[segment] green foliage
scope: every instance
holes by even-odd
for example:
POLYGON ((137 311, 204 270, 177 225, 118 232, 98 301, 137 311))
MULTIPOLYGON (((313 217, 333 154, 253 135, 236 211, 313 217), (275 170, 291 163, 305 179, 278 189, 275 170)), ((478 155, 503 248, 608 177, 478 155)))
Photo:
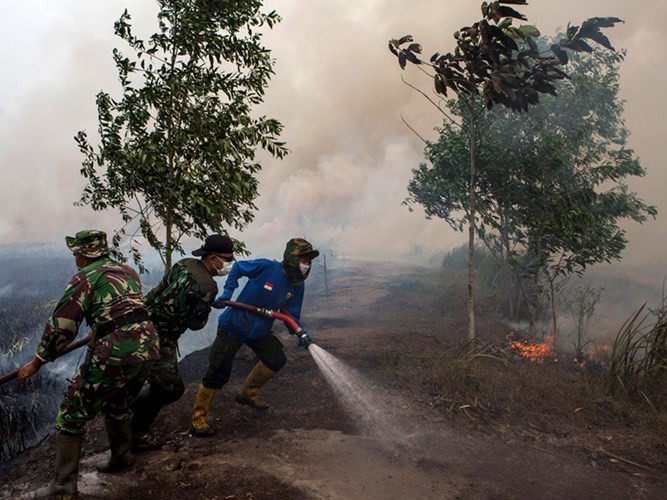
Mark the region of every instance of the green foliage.
MULTIPOLYGON (((627 188, 626 179, 644 175, 645 171, 626 142, 629 135, 622 118, 623 105, 619 98, 619 67, 624 55, 595 51, 589 54, 571 57, 571 78, 557 84, 558 98, 548 97, 521 116, 497 107, 479 120, 478 167, 476 198, 478 236, 492 253, 512 265, 518 277, 536 283, 535 277, 541 275, 548 280, 583 272, 590 264, 619 259, 627 242, 619 221, 629 219, 640 223, 656 215, 656 207, 648 206, 627 188)), ((411 196, 405 202, 423 204, 428 217, 437 216, 447 221, 452 228, 461 231, 469 216, 468 141, 468 122, 461 106, 451 103, 452 114, 461 118, 461 127, 445 122, 437 142, 427 145, 426 155, 431 164, 422 163, 407 186, 411 196)))
MULTIPOLYGON (((613 51, 609 40, 600 32, 602 28, 612 27, 622 20, 615 18, 591 18, 580 26, 570 26, 566 34, 546 52, 540 51, 536 41, 539 31, 533 26, 512 27, 513 19, 526 20, 524 15, 503 4, 526 5, 524 0, 501 0, 493 2, 483 2, 481 6, 483 19, 471 26, 462 28, 454 34, 456 41, 456 51, 442 55, 436 52, 427 63, 419 58, 423 48, 409 35, 390 40, 389 49, 397 58, 402 70, 409 61, 416 65, 427 65, 433 72, 435 92, 447 98, 449 90, 458 97, 455 104, 449 103, 450 109, 458 110, 462 121, 453 125, 459 127, 467 147, 463 151, 460 147, 453 151, 458 156, 467 148, 469 173, 456 181, 458 185, 467 186, 467 198, 448 199, 437 192, 430 196, 431 201, 445 200, 445 213, 458 206, 466 212, 469 237, 468 280, 468 309, 469 339, 475 338, 474 314, 474 249, 476 232, 478 196, 486 196, 488 191, 478 184, 480 153, 478 149, 483 143, 480 129, 485 116, 484 109, 491 110, 496 103, 511 111, 526 111, 538 102, 541 94, 557 95, 556 83, 568 77, 561 67, 570 61, 566 49, 575 52, 589 52, 593 50, 586 40, 591 40, 613 51)), ((482 238, 484 228, 479 228, 482 238)), ((457 226, 462 229, 463 220, 457 226)))
MULTIPOLYGON (((281 158, 288 152, 278 138, 283 126, 273 118, 252 116, 253 106, 260 104, 273 71, 269 50, 261 44, 262 30, 273 26, 280 19, 275 12, 260 13, 260 0, 226 1, 159 0, 159 31, 144 42, 132 33, 129 14, 126 10, 115 25, 115 33, 126 42, 135 55, 132 59, 116 48, 113 53, 123 94, 117 100, 104 90, 97 95, 100 142, 98 150, 90 144, 85 131, 80 131, 75 138, 84 157, 81 173, 88 181, 79 203, 89 205, 95 210, 118 209, 126 225, 112 238, 116 247, 128 227, 134 226, 153 248, 157 249, 169 267, 172 252, 181 250, 179 240, 186 235, 204 238, 210 231, 224 232, 223 224, 240 230, 252 220, 257 187, 256 174, 262 166, 255 158, 257 148, 262 148, 275 157, 281 158)), ((133 246, 132 251, 137 261, 141 257, 133 246)))
POLYGON ((423 48, 409 35, 390 40, 389 49, 398 59, 399 65, 405 69, 407 62, 419 65, 426 64, 434 70, 434 86, 437 93, 447 97, 450 90, 458 96, 465 95, 481 96, 488 110, 496 103, 516 111, 527 111, 531 105, 537 104, 540 94, 557 95, 554 83, 568 77, 560 67, 567 64, 569 59, 566 49, 577 52, 591 52, 592 48, 587 41, 593 41, 608 49, 614 50, 608 39, 600 30, 622 22, 619 18, 592 18, 583 22, 581 26, 570 26, 564 36, 550 47, 548 52, 540 51, 536 42, 540 34, 536 26, 524 25, 517 28, 512 25, 514 19, 527 20, 524 15, 502 4, 528 5, 526 1, 502 0, 493 2, 483 2, 481 7, 483 18, 471 26, 462 28, 455 33, 456 50, 445 54, 435 53, 427 63, 419 58, 423 48))

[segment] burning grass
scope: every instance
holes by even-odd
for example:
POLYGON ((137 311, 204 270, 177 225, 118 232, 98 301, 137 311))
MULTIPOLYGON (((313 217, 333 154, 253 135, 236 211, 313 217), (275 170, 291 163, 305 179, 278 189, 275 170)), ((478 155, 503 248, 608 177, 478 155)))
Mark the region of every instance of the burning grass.
POLYGON ((554 345, 555 336, 550 336, 543 342, 527 339, 516 339, 515 332, 510 332, 505 338, 511 349, 523 357, 537 363, 542 363, 550 360, 552 361, 557 359, 557 354, 554 345))
POLYGON ((667 445, 667 408, 659 410, 647 404, 611 397, 606 389, 604 367, 591 363, 583 369, 571 361, 559 361, 557 356, 543 356, 538 363, 518 354, 511 345, 502 346, 476 342, 463 345, 443 346, 438 354, 418 352, 395 354, 385 367, 385 376, 414 379, 428 394, 428 400, 424 402, 430 410, 443 413, 447 418, 462 425, 497 433, 510 439, 518 435, 541 448, 566 447, 584 451, 587 455, 614 452, 642 463, 653 463, 652 450, 664 450, 667 445))

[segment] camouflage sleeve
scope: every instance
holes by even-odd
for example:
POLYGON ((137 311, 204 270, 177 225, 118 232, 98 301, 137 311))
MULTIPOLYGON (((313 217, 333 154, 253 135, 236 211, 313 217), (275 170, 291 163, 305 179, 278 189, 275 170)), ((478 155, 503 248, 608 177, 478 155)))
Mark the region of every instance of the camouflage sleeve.
POLYGON ((154 321, 165 325, 179 323, 182 306, 180 296, 180 289, 182 284, 181 271, 182 267, 177 263, 172 268, 167 271, 158 285, 157 285, 146 295, 145 300, 147 307, 154 321))
POLYGON ((162 294, 168 283, 168 279, 169 273, 165 273, 159 283, 146 294, 145 298, 145 302, 147 306, 154 304, 158 297, 162 294))
POLYGON ((167 274, 159 285, 149 293, 146 299, 153 322, 162 335, 166 335, 171 338, 178 338, 186 329, 199 330, 206 325, 210 311, 210 307, 214 296, 207 298, 203 297, 196 281, 185 265, 177 262, 167 274))
POLYGON ((77 273, 69 282, 51 317, 47 321, 36 355, 45 361, 53 361, 74 339, 90 305, 94 290, 84 273, 77 273))
POLYGON ((187 301, 190 305, 191 314, 188 323, 188 329, 193 330, 200 330, 206 326, 211 309, 210 304, 202 297, 200 293, 195 293, 191 290, 187 296, 187 301))

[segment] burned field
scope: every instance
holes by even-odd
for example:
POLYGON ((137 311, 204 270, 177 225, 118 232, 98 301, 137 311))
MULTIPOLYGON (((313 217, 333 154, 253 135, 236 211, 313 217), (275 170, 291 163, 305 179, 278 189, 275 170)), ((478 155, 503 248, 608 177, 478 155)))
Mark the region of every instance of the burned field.
MULTIPOLYGON (((230 383, 215 397, 211 417, 218 434, 208 440, 187 435, 194 396, 207 363, 207 350, 191 353, 179 364, 187 386, 186 396, 159 415, 155 431, 165 440, 161 449, 140 453, 138 465, 123 474, 105 476, 94 472, 94 464, 107 448, 101 418, 92 422, 84 447, 80 479, 80 498, 201 498, 256 499, 353 498, 659 498, 667 478, 667 432, 665 410, 609 397, 602 388, 603 367, 581 367, 560 357, 536 362, 521 354, 507 338, 508 330, 490 297, 480 297, 478 323, 479 341, 475 346, 465 345, 465 293, 451 278, 417 266, 365 263, 332 271, 328 296, 317 281, 310 285, 303 318, 317 345, 365 380, 374 406, 387 418, 381 426, 369 426, 358 408, 349 407, 327 382, 310 353, 296 347, 294 340, 276 326, 288 357, 288 365, 261 393, 272 409, 262 414, 236 404, 232 395, 254 363, 253 353, 243 349, 239 354, 230 383)), ((52 468, 53 442, 51 438, 17 458, 3 463, 1 497, 15 498, 45 484, 52 468)))

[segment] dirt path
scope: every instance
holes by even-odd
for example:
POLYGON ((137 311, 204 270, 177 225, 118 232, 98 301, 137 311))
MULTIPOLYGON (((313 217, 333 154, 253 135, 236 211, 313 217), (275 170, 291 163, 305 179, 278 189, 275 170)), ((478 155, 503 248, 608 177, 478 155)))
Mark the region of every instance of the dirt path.
MULTIPOLYGON (((241 350, 230 383, 217 394, 212 410, 212 421, 219 433, 206 440, 187 435, 191 408, 201 376, 206 366, 206 350, 191 354, 182 361, 181 369, 188 386, 184 398, 162 412, 155 425, 166 441, 162 449, 141 453, 134 469, 118 475, 98 475, 93 464, 104 456, 106 444, 100 418, 92 424, 84 450, 80 479, 80 498, 211 499, 343 499, 577 499, 664 498, 667 470, 645 469, 618 460, 601 463, 574 451, 547 449, 508 435, 502 441, 488 434, 456 426, 428 403, 434 398, 408 380, 386 384, 379 375, 386 358, 406 344, 436 334, 443 324, 454 324, 458 318, 428 317, 433 305, 421 300, 423 310, 413 304, 409 312, 384 301, 399 273, 401 286, 410 287, 410 273, 421 273, 420 268, 397 270, 392 266, 373 265, 354 272, 341 272, 329 300, 308 303, 303 317, 318 344, 367 379, 383 419, 369 420, 360 406, 350 408, 333 393, 309 353, 294 346, 294 339, 282 333, 289 364, 262 392, 271 409, 263 414, 234 404, 233 393, 255 361, 250 351, 241 350)), ((53 440, 32 451, 8 474, 0 492, 4 499, 22 497, 51 477, 53 440)))

